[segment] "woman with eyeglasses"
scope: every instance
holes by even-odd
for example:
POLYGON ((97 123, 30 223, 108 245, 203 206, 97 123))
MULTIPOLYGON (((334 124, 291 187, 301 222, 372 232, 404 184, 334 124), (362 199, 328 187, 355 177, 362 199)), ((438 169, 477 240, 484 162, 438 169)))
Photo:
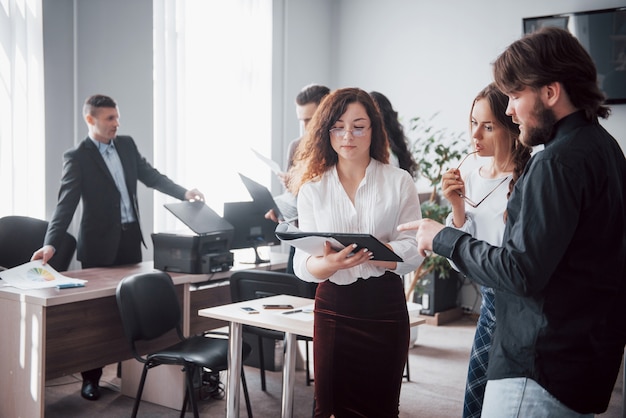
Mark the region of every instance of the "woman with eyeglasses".
POLYGON ((375 236, 402 258, 404 262, 374 261, 368 248, 353 252, 354 248, 348 247, 340 251, 333 250, 327 241, 322 256, 313 256, 297 248, 294 257, 294 273, 303 280, 319 283, 315 297, 314 354, 316 417, 397 417, 399 413, 399 399, 404 367, 408 355, 409 323, 401 275, 415 270, 423 260, 417 251, 414 235, 396 231, 397 226, 420 215, 420 203, 413 179, 406 171, 388 164, 389 147, 380 113, 367 92, 355 87, 335 90, 324 98, 310 123, 307 134, 297 152, 290 191, 298 196, 299 228, 305 232, 367 233, 375 236))
MULTIPOLYGON (((480 92, 473 101, 470 114, 470 129, 474 150, 471 154, 490 158, 485 164, 469 172, 462 178, 458 167, 448 170, 442 177, 442 192, 453 208, 445 224, 470 233, 474 237, 488 242, 493 245, 501 245, 505 226, 507 201, 516 181, 522 173, 526 164, 530 158, 531 149, 519 141, 519 128, 505 112, 509 98, 499 91, 492 83, 480 92)), ((463 411, 463 418, 480 417, 487 378, 488 357, 493 333, 496 327, 495 306, 495 295, 493 289, 481 286, 482 302, 469 363, 463 411)))

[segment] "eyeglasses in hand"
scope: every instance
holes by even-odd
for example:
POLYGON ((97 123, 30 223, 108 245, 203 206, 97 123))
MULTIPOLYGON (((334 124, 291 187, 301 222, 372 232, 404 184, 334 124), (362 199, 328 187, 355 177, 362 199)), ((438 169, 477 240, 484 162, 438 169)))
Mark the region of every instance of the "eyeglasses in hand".
POLYGON ((355 137, 364 137, 366 130, 370 128, 369 127, 367 128, 355 128, 351 130, 343 129, 345 128, 334 128, 329 130, 330 134, 336 138, 342 138, 349 132, 355 137))
MULTIPOLYGON (((476 208, 482 203, 496 190, 511 176, 507 176, 501 180, 489 193, 476 203, 468 197, 459 191, 457 192, 460 197, 464 199, 467 204, 474 208, 476 208)), ((470 155, 476 154, 479 151, 474 151, 469 153, 463 158, 459 164, 456 169, 458 171, 462 165, 470 155)))
POLYGON ((470 156, 474 154, 478 153, 478 151, 473 151, 464 156, 462 160, 461 160, 459 164, 456 168, 457 172, 463 164, 467 159, 470 156))

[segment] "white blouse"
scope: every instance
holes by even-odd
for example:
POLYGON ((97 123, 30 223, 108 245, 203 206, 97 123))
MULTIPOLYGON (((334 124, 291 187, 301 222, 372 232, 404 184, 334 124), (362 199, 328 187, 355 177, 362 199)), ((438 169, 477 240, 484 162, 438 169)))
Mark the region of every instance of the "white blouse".
MULTIPOLYGON (((417 250, 417 244, 414 231, 397 231, 397 225, 422 218, 417 189, 410 175, 404 170, 371 159, 364 177, 357 190, 354 205, 341 184, 335 167, 331 168, 317 181, 308 182, 302 186, 298 194, 298 216, 299 228, 303 231, 314 232, 366 233, 374 236, 384 243, 389 243, 393 250, 405 261, 398 263, 394 272, 401 275, 414 271, 423 261, 417 250)), ((352 268, 338 271, 327 279, 339 285, 351 284, 359 278, 377 277, 383 275, 386 269, 366 263, 352 268)), ((315 277, 307 269, 306 264, 310 254, 296 248, 294 259, 294 273, 303 280, 315 282, 324 281, 315 277)))
MULTIPOLYGON (((505 226, 504 215, 508 201, 507 196, 511 175, 507 176, 504 182, 502 177, 493 179, 485 178, 480 175, 480 169, 476 169, 469 172, 464 179, 466 192, 469 198, 476 202, 478 202, 491 192, 492 192, 476 209, 469 205, 465 204, 466 220, 465 224, 458 228, 456 228, 468 233, 477 239, 486 241, 490 244, 496 246, 501 246, 505 226)), ((447 226, 455 227, 452 222, 453 213, 450 213, 445 221, 447 226)))

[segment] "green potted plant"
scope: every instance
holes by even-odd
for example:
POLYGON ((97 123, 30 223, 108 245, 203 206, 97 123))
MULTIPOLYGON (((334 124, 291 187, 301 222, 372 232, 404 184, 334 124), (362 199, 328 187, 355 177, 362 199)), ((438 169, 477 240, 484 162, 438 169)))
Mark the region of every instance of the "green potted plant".
MULTIPOLYGON (((421 202, 422 218, 429 218, 441 223, 445 223, 445 219, 451 210, 447 202, 442 200, 441 191, 441 181, 443 173, 453 166, 467 154, 469 142, 461 137, 461 134, 449 132, 445 129, 434 128, 433 121, 437 114, 428 119, 419 117, 411 118, 409 126, 408 135, 410 139, 410 149, 418 165, 418 177, 422 177, 427 180, 432 188, 428 200, 421 202)), ((414 292, 414 297, 421 302, 423 307, 421 313, 431 315, 437 312, 455 307, 458 290, 458 276, 445 257, 434 254, 427 257, 414 274, 412 282, 407 292, 407 300, 414 292), (446 295, 433 294, 441 289, 446 295), (430 296, 424 301, 425 295, 430 296)))

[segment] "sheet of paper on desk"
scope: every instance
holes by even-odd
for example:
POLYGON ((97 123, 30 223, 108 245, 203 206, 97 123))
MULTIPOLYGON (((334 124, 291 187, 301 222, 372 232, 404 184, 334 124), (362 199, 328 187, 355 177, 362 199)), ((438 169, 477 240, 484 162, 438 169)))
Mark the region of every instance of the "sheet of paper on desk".
POLYGON ((87 280, 77 279, 67 277, 57 272, 53 267, 48 264, 44 266, 41 260, 36 260, 0 272, 0 277, 7 285, 21 289, 38 289, 56 287, 62 288, 69 287, 79 287, 84 286, 87 280))

